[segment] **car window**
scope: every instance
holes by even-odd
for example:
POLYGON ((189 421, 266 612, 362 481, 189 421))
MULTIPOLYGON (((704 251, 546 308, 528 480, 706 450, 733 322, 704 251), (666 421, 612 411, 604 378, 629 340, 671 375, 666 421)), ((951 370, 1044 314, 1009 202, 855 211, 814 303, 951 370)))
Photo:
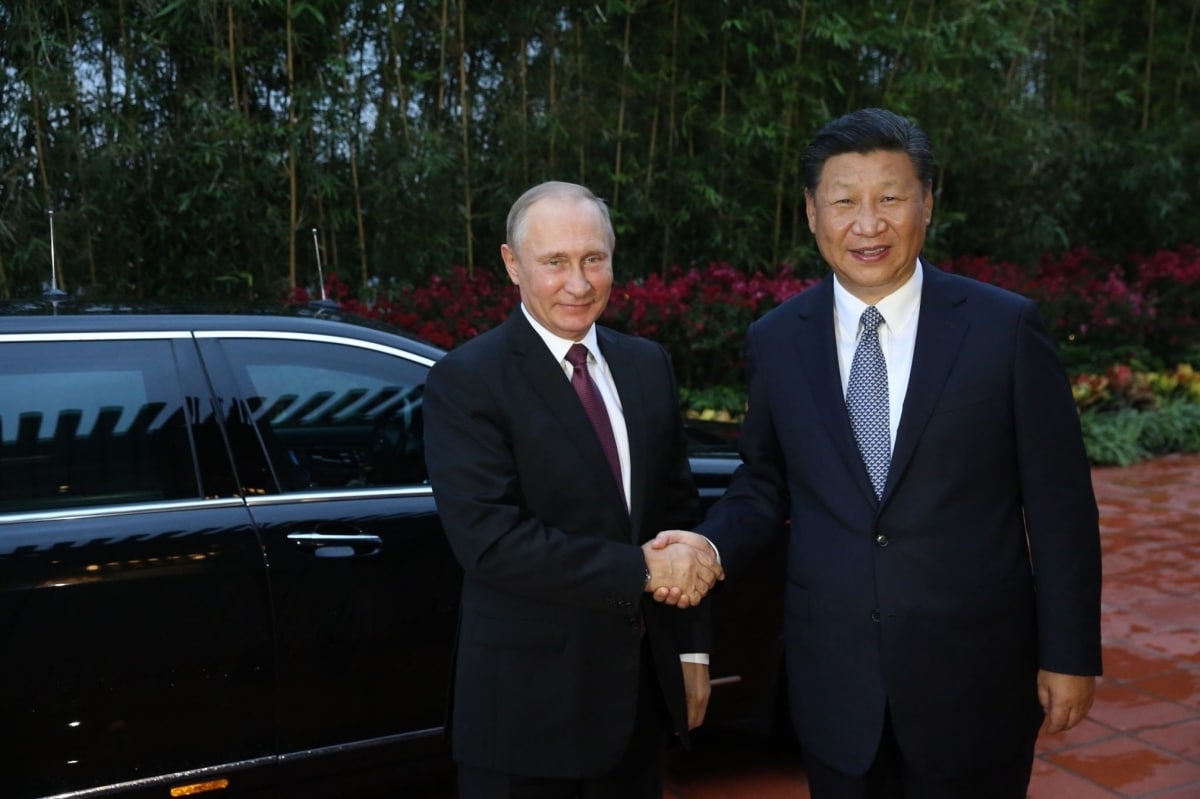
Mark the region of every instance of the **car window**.
POLYGON ((422 396, 427 366, 368 348, 310 340, 230 339, 222 342, 251 415, 264 441, 281 487, 286 491, 423 485, 427 482, 423 446, 422 396))
POLYGON ((5 341, 0 353, 0 479, 0 513, 199 497, 194 458, 178 454, 192 452, 182 394, 175 373, 170 340, 94 341, 5 341))

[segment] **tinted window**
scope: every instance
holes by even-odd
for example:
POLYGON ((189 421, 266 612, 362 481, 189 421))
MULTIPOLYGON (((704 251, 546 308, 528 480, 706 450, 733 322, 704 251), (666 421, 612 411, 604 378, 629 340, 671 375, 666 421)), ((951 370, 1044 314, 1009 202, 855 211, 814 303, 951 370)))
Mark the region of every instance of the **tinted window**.
POLYGON ((234 339, 221 344, 232 364, 241 394, 248 399, 248 410, 263 438, 279 482, 285 491, 355 488, 425 484, 421 399, 427 367, 404 359, 360 347, 313 341, 234 339))
POLYGON ((95 341, 3 342, 0 351, 0 477, 0 513, 195 497, 199 496, 181 391, 175 374, 171 341, 95 341))

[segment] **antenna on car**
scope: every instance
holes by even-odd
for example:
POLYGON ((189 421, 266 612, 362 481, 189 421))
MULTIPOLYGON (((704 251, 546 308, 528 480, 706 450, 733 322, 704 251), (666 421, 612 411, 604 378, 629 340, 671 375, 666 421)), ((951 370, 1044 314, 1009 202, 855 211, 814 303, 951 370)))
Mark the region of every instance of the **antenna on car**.
POLYGON ((47 215, 49 223, 50 259, 50 287, 43 292, 43 299, 54 304, 55 311, 57 311, 57 303, 66 300, 69 296, 67 292, 58 288, 56 274, 56 255, 53 219, 55 213, 53 209, 47 209, 47 215))
POLYGON ((320 308, 338 309, 340 305, 335 301, 329 300, 326 295, 326 289, 323 274, 320 247, 318 239, 318 229, 314 226, 311 230, 318 271, 321 299, 316 301, 312 301, 310 305, 320 308))

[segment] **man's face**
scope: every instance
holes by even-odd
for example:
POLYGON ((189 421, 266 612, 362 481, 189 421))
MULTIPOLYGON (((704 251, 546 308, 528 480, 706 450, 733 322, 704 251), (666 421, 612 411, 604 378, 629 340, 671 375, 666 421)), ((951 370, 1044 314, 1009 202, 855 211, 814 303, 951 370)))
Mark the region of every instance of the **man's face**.
POLYGON ((807 217, 821 254, 843 287, 865 303, 874 304, 904 284, 913 273, 931 217, 933 203, 932 192, 918 179, 910 158, 906 153, 878 150, 867 154, 849 153, 831 157, 825 163, 815 192, 806 193, 807 217))
POLYGON ((573 341, 580 340, 606 307, 613 283, 612 249, 600 209, 589 200, 551 198, 541 199, 527 210, 519 241, 502 245, 501 252, 509 277, 519 288, 522 301, 532 316, 556 336, 573 341))

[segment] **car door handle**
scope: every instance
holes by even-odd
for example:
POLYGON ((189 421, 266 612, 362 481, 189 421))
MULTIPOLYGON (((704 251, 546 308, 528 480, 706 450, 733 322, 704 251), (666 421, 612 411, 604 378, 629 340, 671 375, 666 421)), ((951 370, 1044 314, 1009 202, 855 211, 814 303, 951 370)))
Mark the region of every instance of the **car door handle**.
POLYGON ((319 557, 345 557, 376 555, 382 549, 382 539, 379 535, 365 534, 292 533, 287 535, 287 540, 303 550, 311 550, 319 557))

